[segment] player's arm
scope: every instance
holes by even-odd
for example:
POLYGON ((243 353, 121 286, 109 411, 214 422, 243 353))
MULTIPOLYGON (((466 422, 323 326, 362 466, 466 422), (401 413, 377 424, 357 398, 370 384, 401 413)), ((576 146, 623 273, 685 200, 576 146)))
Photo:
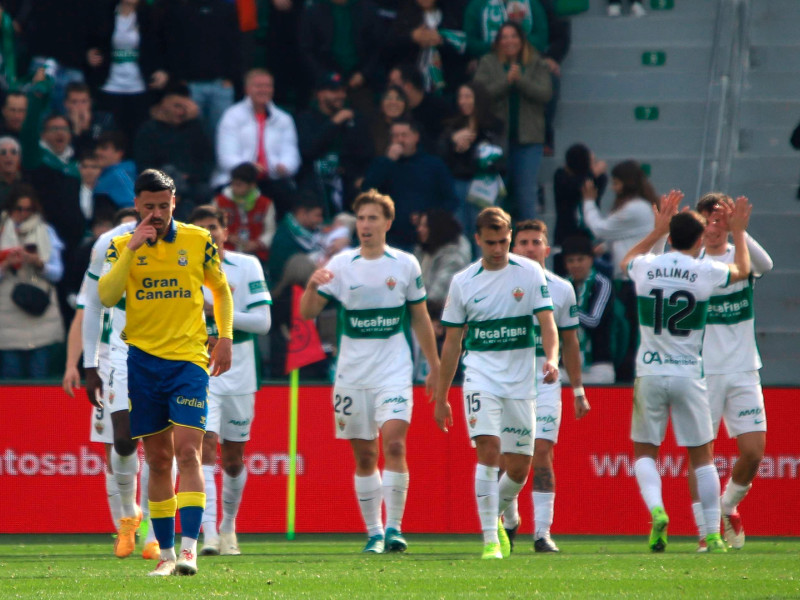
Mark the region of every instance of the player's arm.
POLYGON ((102 276, 98 282, 98 293, 102 304, 107 307, 112 307, 121 299, 124 294, 130 269, 136 252, 148 239, 157 240, 157 231, 150 223, 151 215, 147 215, 137 226, 125 246, 121 248, 117 248, 113 239, 106 254, 106 262, 112 265, 110 270, 102 276))
POLYGON ((752 270, 755 275, 759 276, 772 270, 774 266, 773 261, 768 253, 750 234, 745 234, 747 246, 750 256, 752 270))
POLYGON ((271 325, 271 313, 269 303, 264 303, 249 307, 244 311, 236 311, 234 305, 233 322, 233 329, 239 331, 260 335, 264 335, 269 332, 271 325))
POLYGON ((215 321, 218 329, 218 340, 211 353, 210 362, 210 376, 220 376, 230 369, 232 361, 233 318, 234 308, 232 295, 225 275, 219 263, 219 255, 215 253, 215 258, 205 264, 205 278, 204 282, 211 292, 214 300, 213 308, 215 321))
POLYGON ((730 229, 735 249, 734 259, 734 263, 729 265, 730 274, 729 283, 740 281, 749 277, 751 270, 750 256, 746 239, 746 228, 749 222, 752 207, 744 196, 737 198, 732 212, 727 216, 729 229, 730 229))
POLYGON ((669 235, 669 224, 672 217, 677 213, 680 202, 684 196, 679 190, 671 190, 669 194, 662 196, 660 209, 654 208, 655 220, 654 229, 644 238, 631 247, 619 265, 624 273, 628 273, 630 263, 635 257, 651 252, 662 237, 669 235))
POLYGON ((409 308, 411 317, 411 325, 415 335, 430 368, 430 372, 426 378, 426 392, 432 397, 434 387, 438 378, 440 368, 436 340, 426 303, 423 301, 409 304, 409 308))
POLYGON ((448 392, 460 360, 463 332, 463 325, 447 325, 443 324, 446 328, 446 332, 442 350, 439 373, 434 392, 434 417, 439 428, 446 432, 453 423, 452 410, 448 400, 448 392))
POLYGON ((67 340, 67 348, 65 366, 65 371, 62 380, 62 387, 69 396, 74 398, 74 390, 80 388, 80 374, 78 368, 78 364, 82 351, 82 331, 81 331, 84 312, 82 308, 77 308, 69 329, 67 340))
POLYGON ((562 357, 574 394, 574 398, 575 418, 579 419, 586 415, 590 409, 590 406, 583 390, 580 349, 577 333, 577 328, 560 330, 562 343, 562 357), (581 395, 577 392, 583 392, 581 395))
POLYGON ((334 274, 328 269, 323 268, 315 271, 310 278, 302 295, 300 305, 300 314, 303 319, 312 319, 319 315, 326 305, 328 301, 327 297, 319 293, 319 287, 326 284, 334 279, 334 274))
POLYGON ((544 380, 545 383, 554 383, 558 378, 558 355, 559 351, 558 332, 555 322, 552 309, 548 310, 540 310, 535 313, 540 326, 540 330, 542 337, 542 346, 546 359, 543 366, 544 380))

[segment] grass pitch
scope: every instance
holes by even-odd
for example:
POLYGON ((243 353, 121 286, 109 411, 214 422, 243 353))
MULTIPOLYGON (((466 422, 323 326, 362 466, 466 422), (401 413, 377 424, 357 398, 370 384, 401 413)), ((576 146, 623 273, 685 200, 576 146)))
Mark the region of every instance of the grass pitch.
POLYGON ((409 552, 402 555, 360 555, 365 537, 353 535, 302 535, 290 542, 277 535, 240 535, 240 545, 244 554, 238 557, 199 557, 199 575, 192 577, 149 578, 145 576, 156 564, 140 558, 139 552, 124 560, 113 558, 111 537, 94 535, 0 536, 0 599, 27 598, 133 599, 190 598, 201 600, 221 598, 453 598, 670 598, 800 598, 800 540, 788 538, 749 538, 743 550, 722 555, 695 554, 696 540, 687 538, 671 539, 666 554, 650 554, 644 537, 555 537, 562 551, 560 555, 534 554, 530 537, 519 537, 514 555, 502 561, 480 561, 482 545, 479 536, 441 536, 409 534, 409 552))

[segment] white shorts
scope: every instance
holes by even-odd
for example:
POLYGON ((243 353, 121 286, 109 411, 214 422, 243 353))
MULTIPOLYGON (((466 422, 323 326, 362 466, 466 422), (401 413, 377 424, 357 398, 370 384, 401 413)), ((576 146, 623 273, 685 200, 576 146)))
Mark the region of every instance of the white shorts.
POLYGON ((634 398, 631 428, 631 439, 636 442, 660 445, 664 438, 668 419, 671 419, 676 441, 679 446, 690 447, 702 446, 714 439, 705 379, 673 376, 643 376, 636 378, 634 385, 634 398))
POLYGON ((541 439, 548 440, 555 444, 558 440, 562 414, 561 385, 539 384, 536 402, 536 428, 535 439, 541 439))
POLYGON ((372 440, 377 438, 381 427, 389 420, 398 419, 410 423, 413 407, 413 387, 410 385, 368 389, 357 389, 335 386, 333 392, 333 401, 336 439, 357 439, 372 440))
POLYGON ((249 441, 251 428, 254 417, 255 394, 233 395, 218 395, 208 391, 208 411, 206 431, 218 434, 221 441, 242 442, 249 441))
POLYGON ((534 452, 534 434, 536 427, 536 399, 517 399, 499 398, 490 394, 465 388, 463 392, 469 438, 485 435, 501 438, 501 452, 532 456, 534 452))
POLYGON ((765 432, 767 428, 764 400, 758 370, 742 373, 707 375, 708 395, 712 418, 713 432, 718 433, 720 422, 723 419, 729 436, 736 437, 742 434, 752 432, 765 432))
POLYGON ((103 386, 103 408, 92 407, 91 418, 90 441, 108 444, 114 444, 114 439, 113 426, 111 420, 111 413, 106 402, 109 387, 108 382, 108 369, 101 365, 98 369, 98 374, 103 386))
POLYGON ((112 413, 124 410, 129 411, 128 381, 127 360, 127 353, 123 353, 112 349, 109 374, 107 386, 104 382, 104 401, 108 411, 112 413))

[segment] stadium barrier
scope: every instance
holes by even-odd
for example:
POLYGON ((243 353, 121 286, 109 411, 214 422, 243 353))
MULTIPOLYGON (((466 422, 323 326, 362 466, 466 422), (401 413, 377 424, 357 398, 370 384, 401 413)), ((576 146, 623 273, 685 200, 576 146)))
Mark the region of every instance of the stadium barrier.
MULTIPOLYGON (((3 420, 0 424, 0 533, 96 533, 112 531, 105 496, 103 448, 88 441, 90 406, 84 397, 69 399, 59 387, 0 387, 3 420)), ((647 534, 649 517, 635 483, 629 433, 632 389, 613 387, 588 389, 592 411, 583 421, 574 421, 571 392, 565 389, 563 422, 555 457, 557 488, 553 534, 647 534)), ((474 456, 467 434, 459 388, 450 391, 455 423, 449 434, 438 431, 421 387, 415 390, 414 418, 407 441, 411 483, 403 529, 407 532, 476 533, 480 531, 473 492, 474 456)), ((353 464, 347 442, 335 440, 330 386, 302 386, 300 393, 296 528, 298 532, 361 532, 363 527, 353 490, 353 464)), ((800 512, 800 496, 797 492, 800 475, 800 450, 790 424, 794 423, 797 389, 769 388, 764 391, 770 426, 767 450, 756 484, 741 508, 748 535, 800 535, 800 522, 784 517, 800 512)), ((237 525, 239 532, 285 532, 288 422, 288 387, 264 387, 258 394, 255 419, 246 459, 249 477, 237 525)), ((668 431, 659 462, 671 534, 694 534, 686 481, 687 459, 668 431)), ((735 443, 723 434, 715 449, 716 463, 724 483, 736 456, 735 443)), ((530 480, 519 500, 524 532, 531 532, 530 480)))

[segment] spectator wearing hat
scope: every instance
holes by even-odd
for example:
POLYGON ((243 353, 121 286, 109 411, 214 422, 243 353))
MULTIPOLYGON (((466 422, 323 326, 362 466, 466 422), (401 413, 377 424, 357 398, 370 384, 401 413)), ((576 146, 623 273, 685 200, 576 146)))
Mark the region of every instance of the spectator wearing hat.
POLYGON ((300 177, 300 185, 324 200, 325 213, 330 217, 349 207, 373 156, 373 146, 370 142, 370 133, 368 125, 360 113, 345 106, 346 94, 343 78, 337 73, 327 73, 320 77, 315 86, 315 96, 309 109, 299 115, 297 122, 299 146, 303 164, 300 177))
POLYGON ((565 239, 562 251, 569 279, 575 290, 579 320, 578 336, 582 358, 583 384, 608 384, 616 382, 612 351, 612 339, 615 297, 611 280, 594 269, 594 253, 590 239, 582 235, 576 235, 565 239))
POLYGON ((300 167, 301 161, 294 121, 290 114, 278 108, 273 102, 274 90, 274 80, 270 72, 263 69, 252 69, 245 77, 245 98, 228 109, 222 117, 217 132, 217 169, 212 181, 213 185, 220 186, 229 183, 232 169, 244 162, 251 162, 259 172, 259 187, 264 195, 272 199, 276 207, 276 217, 279 222, 283 215, 291 209, 292 197, 295 187, 293 179, 300 167))

